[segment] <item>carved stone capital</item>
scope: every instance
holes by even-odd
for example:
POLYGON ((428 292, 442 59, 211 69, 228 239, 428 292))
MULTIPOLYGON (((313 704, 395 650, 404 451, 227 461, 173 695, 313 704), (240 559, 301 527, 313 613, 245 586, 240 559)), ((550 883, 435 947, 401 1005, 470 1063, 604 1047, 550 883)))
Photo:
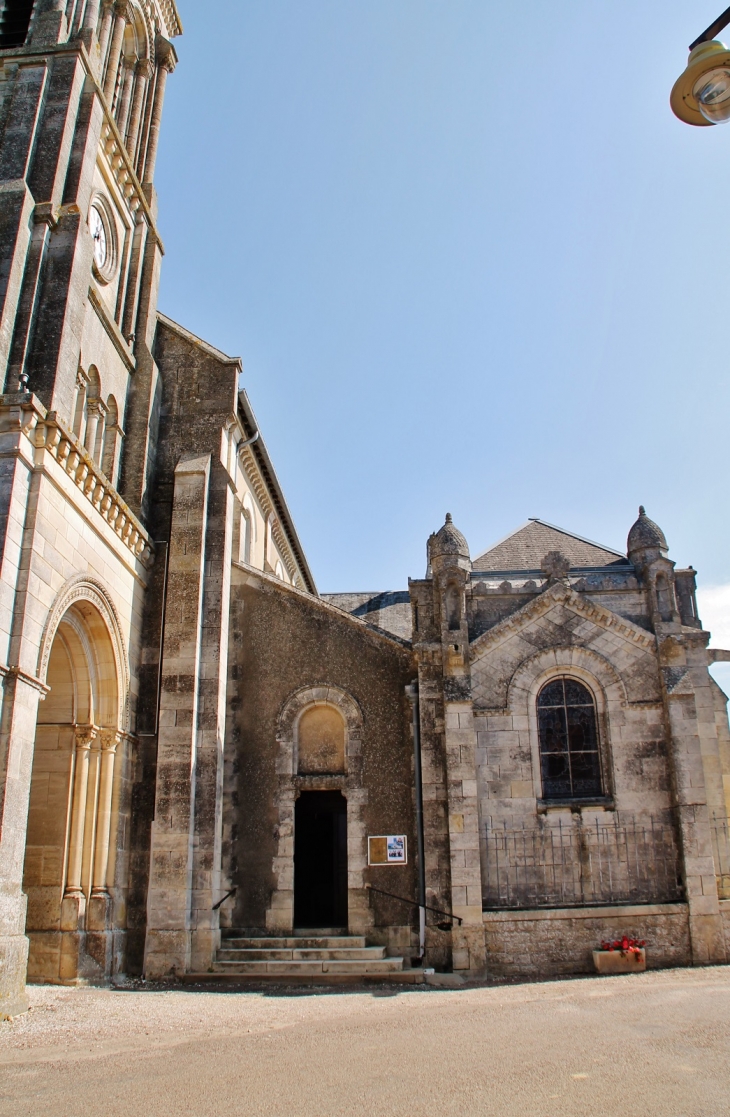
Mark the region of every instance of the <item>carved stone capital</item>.
POLYGON ((101 750, 105 752, 115 752, 118 745, 121 740, 121 734, 118 730, 112 729, 100 729, 100 742, 101 750))
POLYGON ((171 73, 173 72, 177 63, 177 55, 172 43, 163 36, 158 34, 155 39, 155 46, 154 51, 156 64, 171 73))
POLYGON ((74 728, 76 746, 77 750, 90 750, 93 742, 97 736, 97 728, 93 725, 75 725, 74 728))

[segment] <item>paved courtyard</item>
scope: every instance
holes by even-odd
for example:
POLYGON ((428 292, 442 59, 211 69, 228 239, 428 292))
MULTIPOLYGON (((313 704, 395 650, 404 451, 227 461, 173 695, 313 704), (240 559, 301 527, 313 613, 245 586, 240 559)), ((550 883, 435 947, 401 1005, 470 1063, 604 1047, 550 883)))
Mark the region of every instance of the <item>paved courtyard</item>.
POLYGON ((32 1011, 0 1025, 0 1114, 103 1117, 194 1115, 198 1117, 397 1115, 437 1117, 483 1115, 642 1117, 713 1117, 730 1112, 730 966, 608 978, 451 990, 432 989, 299 992, 129 991, 30 987, 32 1011))

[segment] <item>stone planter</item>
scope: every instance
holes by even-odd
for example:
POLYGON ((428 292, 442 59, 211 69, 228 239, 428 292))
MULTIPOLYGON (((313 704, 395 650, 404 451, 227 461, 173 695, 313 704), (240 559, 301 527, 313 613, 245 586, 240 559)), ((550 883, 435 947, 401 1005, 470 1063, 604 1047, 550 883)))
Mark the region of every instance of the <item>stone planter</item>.
POLYGON ((625 953, 618 949, 613 951, 603 950, 593 950, 593 957, 595 969, 598 974, 620 974, 646 971, 646 950, 642 948, 637 951, 626 951, 625 953))

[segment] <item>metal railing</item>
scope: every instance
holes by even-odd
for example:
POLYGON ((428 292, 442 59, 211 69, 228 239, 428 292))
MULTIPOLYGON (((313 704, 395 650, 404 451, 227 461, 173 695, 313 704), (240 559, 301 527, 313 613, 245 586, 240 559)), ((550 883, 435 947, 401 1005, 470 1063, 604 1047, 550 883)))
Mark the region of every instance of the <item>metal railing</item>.
POLYGON ((718 890, 719 899, 730 899, 730 832, 728 820, 725 815, 713 815, 711 819, 711 830, 713 853, 718 890))
POLYGON ((616 904, 673 902, 683 899, 678 850, 672 826, 647 816, 635 817, 617 814, 612 822, 584 823, 579 814, 570 822, 539 821, 536 826, 519 828, 486 827, 486 887, 483 905, 488 909, 514 909, 592 906, 616 904))

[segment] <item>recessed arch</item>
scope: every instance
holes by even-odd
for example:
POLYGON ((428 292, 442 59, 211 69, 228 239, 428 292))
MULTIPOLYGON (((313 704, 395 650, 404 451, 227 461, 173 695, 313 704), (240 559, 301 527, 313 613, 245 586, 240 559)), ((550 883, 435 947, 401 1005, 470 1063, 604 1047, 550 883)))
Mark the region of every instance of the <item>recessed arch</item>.
POLYGON ((628 697, 624 681, 609 660, 590 649, 581 647, 559 647, 544 650, 536 653, 525 660, 517 667, 508 684, 507 707, 511 712, 522 712, 526 697, 531 700, 536 697, 537 691, 552 673, 575 673, 592 687, 598 686, 603 702, 627 703, 628 697))
POLYGON ((528 722, 534 792, 536 800, 543 798, 540 735, 538 720, 538 698, 544 687, 553 680, 568 677, 587 688, 594 701, 596 716, 603 794, 611 796, 613 787, 611 724, 620 720, 619 714, 628 702, 625 685, 615 668, 602 656, 586 648, 560 647, 538 652, 522 663, 513 675, 508 687, 508 708, 512 716, 526 718, 528 722))
POLYGON ((30 940, 29 976, 34 980, 62 982, 111 977, 114 961, 115 914, 118 852, 124 845, 126 830, 122 788, 127 761, 127 722, 128 664, 118 618, 105 588, 81 577, 64 587, 50 611, 42 642, 38 669, 49 692, 38 713, 32 765, 23 886, 28 898, 26 930, 30 940))
POLYGON ((301 774, 328 773, 344 773, 346 769, 347 729, 345 719, 335 704, 318 702, 306 707, 299 716, 296 723, 295 742, 297 761, 297 771, 301 774))
POLYGON ((347 802, 346 829, 348 873, 347 906, 350 933, 364 934, 372 923, 372 914, 364 884, 364 872, 367 861, 364 808, 367 802, 367 791, 363 786, 363 766, 364 718, 359 704, 347 691, 333 684, 306 685, 291 694, 282 705, 277 721, 278 756, 277 760, 278 788, 274 803, 277 814, 277 848, 272 864, 273 886, 266 917, 267 929, 290 932, 294 925, 294 871, 295 805, 300 794, 318 791, 341 792, 347 802), (333 749, 328 763, 313 771, 300 771, 298 756, 302 733, 306 736, 309 718, 313 732, 320 730, 325 723, 334 731, 338 726, 335 718, 339 719, 344 763, 340 771, 326 771, 338 750, 333 749))
POLYGON ((56 633, 62 620, 79 635, 87 625, 95 649, 94 656, 103 656, 97 665, 100 671, 113 668, 118 681, 113 699, 108 696, 104 701, 104 724, 113 725, 121 732, 129 732, 129 663, 118 613, 106 588, 101 582, 87 575, 82 575, 69 581, 58 594, 47 618, 40 647, 37 675, 41 682, 46 683, 50 657, 56 633), (74 621, 80 614, 84 619, 83 623, 74 625, 74 621), (75 610, 64 616, 75 605, 75 610), (113 701, 115 709, 109 708, 113 701), (92 608, 85 608, 84 603, 92 608))

